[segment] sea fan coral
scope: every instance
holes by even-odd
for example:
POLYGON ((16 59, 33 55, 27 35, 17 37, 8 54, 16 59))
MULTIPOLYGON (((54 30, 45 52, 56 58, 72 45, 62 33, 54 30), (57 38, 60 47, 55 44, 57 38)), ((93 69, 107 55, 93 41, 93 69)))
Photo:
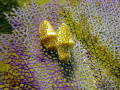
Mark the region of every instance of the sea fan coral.
MULTIPOLYGON (((51 0, 51 2, 46 4, 42 6, 38 6, 37 4, 33 2, 30 4, 25 5, 22 9, 18 8, 12 10, 14 11, 13 16, 5 15, 11 25, 14 29, 13 34, 9 35, 3 34, 0 37, 0 46, 1 44, 0 51, 1 49, 0 55, 0 59, 4 69, 0 69, 1 80, 0 83, 0 89, 7 90, 94 90, 98 89, 113 90, 119 90, 120 76, 120 58, 119 53, 120 46, 119 40, 120 36, 119 29, 119 22, 117 18, 119 17, 119 6, 118 8, 119 3, 117 0, 113 1, 113 0, 104 1, 92 0, 76 0, 72 3, 73 0, 66 0, 61 4, 58 3, 58 0, 51 0), (70 50, 70 59, 66 64, 59 59, 58 52, 53 50, 48 50, 41 42, 41 37, 39 32, 40 24, 45 20, 50 22, 55 31, 55 32, 59 34, 59 28, 63 22, 70 28, 68 30, 69 36, 74 42, 74 46, 70 50)), ((65 34, 60 34, 63 35, 65 34)))

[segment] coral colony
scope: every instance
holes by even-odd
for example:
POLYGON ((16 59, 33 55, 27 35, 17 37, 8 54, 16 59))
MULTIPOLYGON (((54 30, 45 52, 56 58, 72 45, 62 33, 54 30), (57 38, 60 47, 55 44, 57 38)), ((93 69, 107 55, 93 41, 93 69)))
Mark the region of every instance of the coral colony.
POLYGON ((120 4, 119 0, 63 0, 63 4, 58 4, 58 0, 51 0, 50 3, 40 6, 36 3, 33 0, 31 4, 25 4, 23 8, 14 9, 10 16, 5 13, 6 17, 14 30, 12 34, 1 34, 0 39, 0 90, 119 90, 120 88, 120 29, 119 25, 120 25, 119 21, 120 9, 119 4, 120 4))

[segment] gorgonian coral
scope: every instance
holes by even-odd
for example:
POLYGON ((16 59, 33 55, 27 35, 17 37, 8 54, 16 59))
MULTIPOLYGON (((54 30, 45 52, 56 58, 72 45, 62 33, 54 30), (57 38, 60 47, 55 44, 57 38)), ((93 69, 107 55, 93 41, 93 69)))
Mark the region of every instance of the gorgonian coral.
POLYGON ((119 90, 119 80, 120 76, 119 74, 120 70, 119 61, 120 57, 119 56, 119 44, 120 46, 119 39, 120 31, 118 27, 119 25, 117 18, 119 17, 119 9, 117 0, 113 1, 113 0, 109 1, 83 0, 77 0, 72 3, 73 0, 67 0, 60 4, 59 5, 58 0, 51 0, 51 2, 46 4, 42 6, 38 6, 37 4, 33 2, 29 5, 25 5, 22 9, 18 8, 14 10, 13 16, 6 15, 6 17, 9 21, 14 30, 12 35, 8 35, 2 34, 0 37, 1 42, 0 53, 1 57, 0 59, 3 64, 8 68, 1 71, 1 79, 0 83, 1 89, 32 90, 79 90, 83 89, 88 90, 104 89, 119 90), (70 60, 66 63, 62 62, 59 58, 58 52, 56 51, 50 50, 45 46, 41 43, 41 35, 38 31, 43 30, 39 27, 45 19, 50 22, 55 31, 59 36, 58 39, 62 35, 67 40, 68 40, 64 33, 68 34, 64 30, 68 28, 69 36, 74 41, 74 45, 72 49, 70 49, 70 60), (64 34, 59 34, 59 30, 62 24, 63 26, 60 33, 64 34))

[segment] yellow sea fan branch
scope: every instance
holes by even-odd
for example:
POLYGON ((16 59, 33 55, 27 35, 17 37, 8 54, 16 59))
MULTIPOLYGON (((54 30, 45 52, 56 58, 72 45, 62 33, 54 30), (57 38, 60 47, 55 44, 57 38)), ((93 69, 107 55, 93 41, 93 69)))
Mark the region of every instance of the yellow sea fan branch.
POLYGON ((92 56, 93 57, 97 59, 100 63, 101 67, 105 68, 106 73, 108 76, 112 76, 113 77, 118 81, 120 80, 120 66, 118 60, 115 58, 113 56, 107 49, 109 47, 104 47, 106 46, 102 45, 102 42, 99 42, 99 38, 98 37, 91 34, 90 31, 90 27, 87 20, 84 16, 85 15, 82 15, 79 17, 81 21, 81 22, 78 23, 73 20, 70 12, 68 12, 64 9, 62 7, 58 13, 61 15, 59 16, 63 16, 65 17, 61 20, 65 23, 70 27, 70 33, 71 31, 73 35, 77 37, 75 38, 80 41, 83 46, 89 51, 92 56))

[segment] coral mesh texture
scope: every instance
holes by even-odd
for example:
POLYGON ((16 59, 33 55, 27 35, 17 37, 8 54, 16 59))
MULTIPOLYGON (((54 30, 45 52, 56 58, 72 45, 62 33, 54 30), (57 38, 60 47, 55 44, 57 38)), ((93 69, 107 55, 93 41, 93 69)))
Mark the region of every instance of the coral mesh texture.
POLYGON ((0 90, 94 90, 98 89, 103 90, 119 90, 120 78, 120 41, 119 16, 120 12, 119 11, 119 4, 120 4, 119 0, 76 0, 72 3, 73 0, 66 0, 60 5, 57 0, 51 0, 51 2, 46 4, 42 6, 38 6, 37 4, 33 2, 30 4, 25 4, 23 8, 14 9, 14 13, 10 13, 14 16, 5 15, 11 25, 14 29, 13 34, 7 35, 9 34, 0 34, 0 62, 4 62, 4 68, 8 68, 0 72, 0 90), (47 49, 42 45, 40 41, 39 26, 43 20, 48 20, 52 25, 56 32, 62 23, 68 24, 70 31, 70 36, 74 42, 74 47, 70 50, 70 54, 71 58, 66 64, 59 59, 57 51, 51 51, 47 49))

